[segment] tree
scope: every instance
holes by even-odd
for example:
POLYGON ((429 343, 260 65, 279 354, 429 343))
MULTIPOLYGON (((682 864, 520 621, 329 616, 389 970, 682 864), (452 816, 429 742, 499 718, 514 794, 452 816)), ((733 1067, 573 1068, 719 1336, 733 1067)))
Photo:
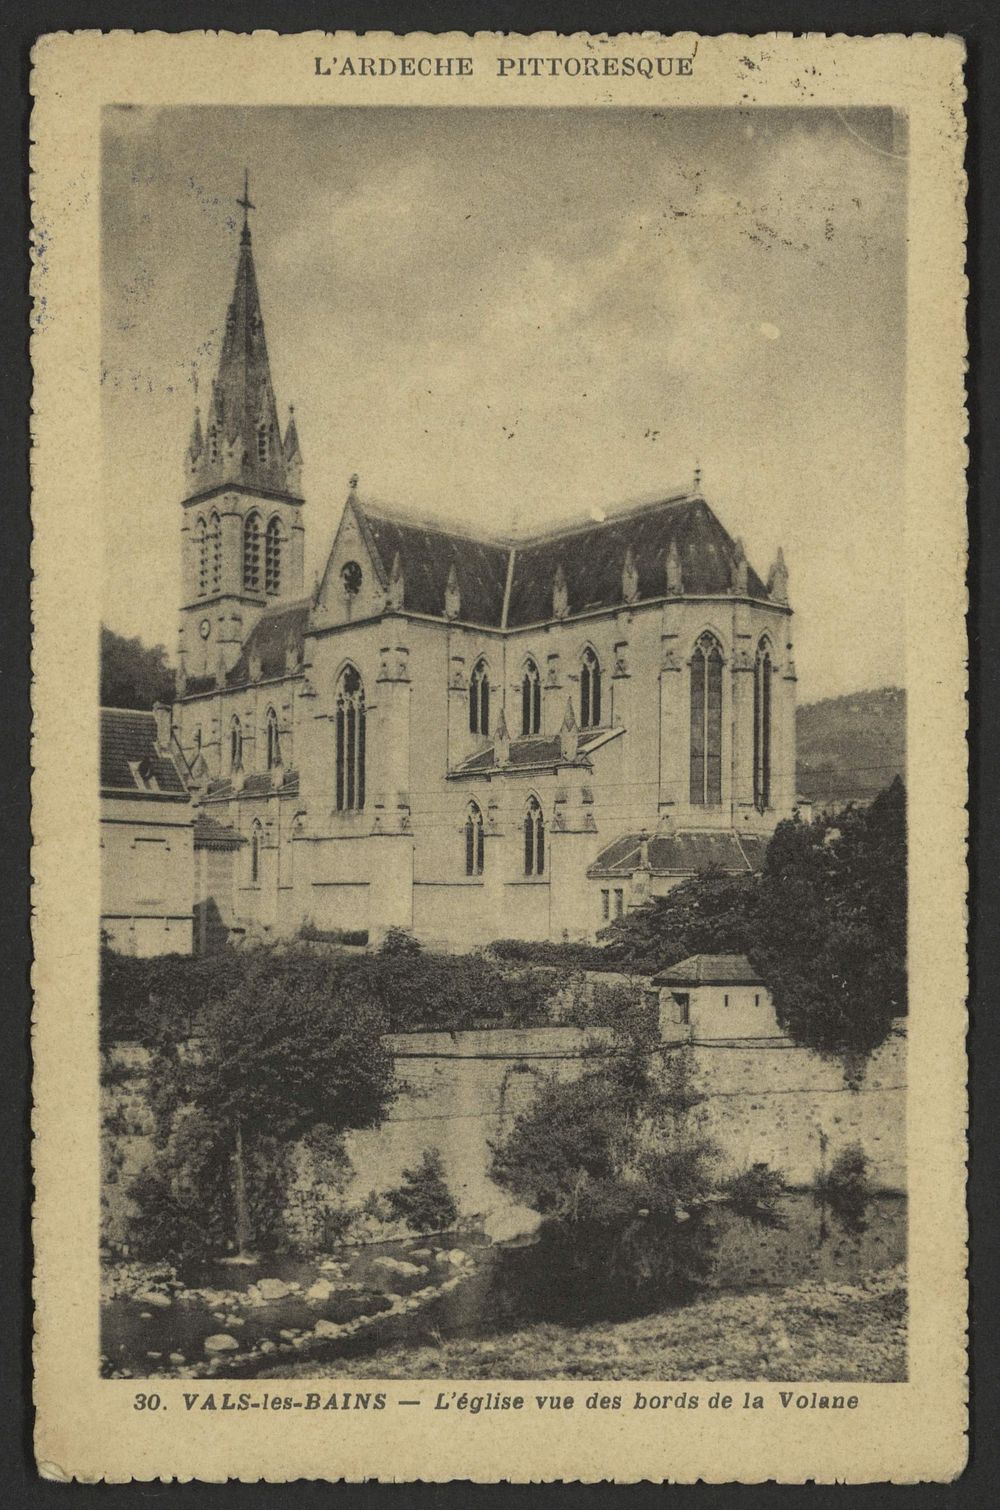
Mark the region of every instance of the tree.
POLYGON ((448 1230, 456 1221, 458 1210, 446 1181, 441 1153, 437 1148, 425 1150, 417 1167, 403 1169, 400 1186, 385 1192, 384 1202, 389 1218, 405 1222, 415 1232, 422 1233, 448 1230))
POLYGON ((605 931, 610 940, 606 953, 622 968, 662 969, 696 953, 746 953, 750 941, 757 878, 749 874, 733 875, 712 867, 680 883, 664 897, 654 899, 649 905, 629 913, 605 931))
POLYGON ((147 648, 138 637, 126 638, 102 625, 100 650, 101 668, 101 706, 148 710, 157 702, 172 703, 175 693, 175 673, 166 663, 166 652, 162 644, 147 648))
POLYGON ((887 1038, 894 1018, 906 1012, 906 795, 898 777, 867 809, 849 808, 835 817, 821 817, 809 824, 787 822, 780 824, 769 846, 755 908, 749 956, 771 991, 780 1025, 796 1040, 827 1056, 840 1056, 846 1064, 859 1055, 868 1055, 887 1038))
POLYGON ((340 990, 323 957, 302 953, 286 956, 277 972, 269 951, 261 951, 235 972, 230 988, 206 1004, 198 1015, 197 1038, 191 1046, 178 1041, 165 1026, 149 1076, 161 1158, 135 1190, 146 1223, 166 1204, 180 1216, 193 1205, 199 1208, 205 1233, 221 1235, 240 1251, 271 1235, 282 1194, 281 1163, 296 1140, 320 1127, 339 1132, 376 1125, 393 1097, 393 1059, 383 1040, 385 1018, 370 1004, 340 990))

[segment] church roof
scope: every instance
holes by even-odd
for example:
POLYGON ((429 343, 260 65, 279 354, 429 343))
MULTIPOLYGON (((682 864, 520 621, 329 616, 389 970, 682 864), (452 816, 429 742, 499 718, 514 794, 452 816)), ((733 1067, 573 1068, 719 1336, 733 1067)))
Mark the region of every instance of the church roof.
MULTIPOLYGON (((449 581, 458 588, 458 620, 496 628, 518 628, 554 619, 553 587, 558 573, 565 583, 568 614, 620 607, 626 600, 623 578, 627 565, 634 575, 634 591, 628 601, 659 600, 667 593, 668 560, 672 555, 683 595, 719 595, 731 592, 740 550, 700 493, 666 496, 623 509, 601 520, 589 520, 517 541, 470 534, 411 516, 352 494, 349 500, 385 584, 389 582, 397 557, 403 576, 403 609, 443 618, 449 581)), ((747 566, 747 595, 766 600, 768 591, 757 573, 747 566)))
POLYGON ((100 787, 102 793, 133 797, 164 796, 187 800, 188 792, 173 755, 161 753, 156 744, 156 718, 153 712, 121 709, 102 709, 100 717, 100 787))
MULTIPOLYGON (((691 831, 649 836, 647 852, 650 871, 654 875, 691 875, 712 868, 718 868, 729 873, 749 873, 762 869, 767 840, 758 836, 738 835, 733 831, 691 831)), ((590 877, 628 877, 639 865, 643 835, 630 832, 607 844, 588 871, 590 877)))
POLYGON ((621 730, 596 729, 580 733, 576 758, 568 760, 563 757, 560 737, 530 736, 515 738, 510 741, 508 758, 504 767, 497 764, 494 743, 464 760, 451 774, 458 776, 481 774, 511 769, 521 770, 583 764, 592 750, 624 731, 621 730))
POLYGON ((268 608, 262 613, 245 640, 239 658, 225 680, 229 686, 244 685, 254 679, 251 675, 251 664, 259 660, 259 677, 266 678, 280 677, 301 667, 305 631, 308 625, 310 606, 309 598, 268 608))

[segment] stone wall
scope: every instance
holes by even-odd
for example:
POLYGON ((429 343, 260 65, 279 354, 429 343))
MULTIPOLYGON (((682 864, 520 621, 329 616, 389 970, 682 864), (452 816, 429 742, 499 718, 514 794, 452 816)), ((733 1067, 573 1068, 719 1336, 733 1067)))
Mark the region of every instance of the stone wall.
MULTIPOLYGON (((392 1035, 400 1093, 380 1129, 348 1134, 347 1149, 356 1173, 343 1198, 351 1203, 398 1184, 403 1170, 417 1164, 425 1148, 440 1150, 450 1187, 464 1217, 490 1211, 507 1199, 489 1180, 490 1144, 529 1106, 544 1078, 575 1079, 587 1065, 584 1049, 599 1033, 563 1026, 528 1028, 454 1032, 392 1035)), ((765 1043, 690 1043, 695 1083, 704 1096, 695 1113, 703 1129, 721 1147, 719 1173, 733 1172, 762 1160, 783 1171, 790 1185, 810 1185, 843 1147, 858 1141, 870 1158, 873 1182, 883 1190, 904 1190, 906 1183, 906 1040, 901 1026, 870 1062, 857 1089, 847 1089, 840 1069, 782 1038, 765 1043)), ((123 1162, 118 1179, 107 1193, 109 1232, 120 1236, 128 1179, 150 1154, 142 1086, 144 1051, 123 1044, 114 1051, 114 1059, 128 1074, 105 1093, 126 1112, 130 1130, 113 1138, 123 1162)), ((664 1055, 680 1052, 680 1045, 667 1045, 664 1055)))

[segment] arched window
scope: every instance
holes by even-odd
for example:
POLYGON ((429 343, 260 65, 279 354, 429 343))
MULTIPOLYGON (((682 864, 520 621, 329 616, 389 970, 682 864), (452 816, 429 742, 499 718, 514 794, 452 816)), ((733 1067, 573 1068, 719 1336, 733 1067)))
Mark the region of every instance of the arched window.
POLYGON ((482 876, 484 868, 484 825, 482 812, 475 801, 469 803, 465 824, 465 856, 467 876, 482 876))
POLYGON ((524 821, 524 873, 529 876, 543 874, 545 863, 545 830, 544 819, 541 807, 537 799, 531 795, 526 806, 524 821))
POLYGON ((195 528, 195 546, 197 562, 198 582, 198 595, 203 596, 208 592, 209 572, 208 536, 204 518, 198 518, 195 528))
POLYGON ((541 680, 537 665, 530 658, 525 664, 522 680, 522 736, 539 735, 541 726, 541 680))
POLYGON ((722 675, 723 660, 721 647, 713 635, 705 633, 698 640, 690 663, 691 681, 690 704, 690 800, 693 805, 717 805, 721 803, 722 675))
POLYGON ((283 542, 282 527, 279 519, 276 515, 268 522, 265 538, 265 584, 267 593, 271 595, 279 595, 281 588, 282 546, 283 542))
POLYGON ((266 715, 266 757, 267 769, 271 770, 281 764, 278 717, 274 708, 269 706, 266 715))
POLYGON ((590 647, 586 647, 582 655, 580 678, 580 728, 598 727, 601 722, 601 669, 597 655, 590 647))
POLYGON ((476 665, 470 678, 469 693, 469 726, 471 734, 488 735, 490 731, 490 692, 487 664, 481 659, 476 665))
POLYGON ((260 561, 260 521, 257 513, 252 513, 245 519, 243 535, 243 590, 258 591, 261 584, 260 561))
POLYGON ((260 880, 261 866, 261 853, 263 845, 263 829, 259 820, 255 820, 251 830, 250 853, 250 876, 252 884, 258 884, 260 880))
POLYGON ((211 568, 211 592, 216 593, 221 590, 222 570, 222 556, 221 523, 218 513, 213 513, 210 518, 209 537, 209 544, 211 568))
POLYGON ((753 774, 754 802, 759 811, 763 812, 770 806, 771 794, 771 738, 772 716, 772 681, 773 669, 770 647, 766 639, 762 639, 757 650, 754 671, 754 755, 753 774))
POLYGON ((365 802, 365 703, 363 686, 360 676, 353 666, 347 666, 343 672, 338 687, 335 716, 336 732, 336 807, 339 811, 362 810, 365 802))
POLYGON ((242 726, 238 716, 234 716, 231 721, 230 730, 230 770, 234 773, 242 766, 243 744, 242 726))

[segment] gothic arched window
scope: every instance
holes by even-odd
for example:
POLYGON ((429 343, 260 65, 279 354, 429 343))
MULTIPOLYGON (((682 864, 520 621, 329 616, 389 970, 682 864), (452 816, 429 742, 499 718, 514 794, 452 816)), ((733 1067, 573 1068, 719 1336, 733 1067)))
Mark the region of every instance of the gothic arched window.
POLYGON ((693 805, 717 805, 721 803, 722 683, 722 647, 712 634, 704 633, 695 646, 690 665, 691 680, 690 703, 690 800, 693 805))
POLYGON ((195 548, 197 561, 198 583, 198 595, 203 596, 208 592, 209 574, 208 536, 204 518, 198 518, 195 528, 195 548))
POLYGON ((230 728, 230 770, 234 773, 242 766, 243 742, 242 725, 238 716, 234 716, 231 721, 230 728))
POLYGON ((260 519, 256 513, 250 513, 244 522, 243 539, 243 590, 258 591, 261 585, 260 562, 260 519))
POLYGON ((580 728, 598 727, 601 722, 601 667, 596 653, 589 646, 584 649, 581 661, 580 684, 580 728))
POLYGON ((281 521, 276 515, 268 522, 265 538, 265 583, 267 594, 276 595, 281 591, 282 549, 283 539, 281 521))
POLYGON ((490 731, 490 692, 488 670, 485 660, 480 660, 476 665, 470 678, 469 691, 469 726, 471 734, 488 735, 490 731))
POLYGON ((250 873, 251 883, 256 885, 260 882, 261 866, 261 853, 263 845, 263 829, 259 820, 255 820, 251 831, 250 854, 250 873))
POLYGON ((541 726, 541 682, 539 670, 534 661, 529 659, 525 664, 522 680, 522 736, 539 735, 541 726))
POLYGON ((360 675, 353 666, 347 666, 342 673, 338 686, 335 714, 336 736, 336 807, 339 811, 362 810, 365 802, 365 759, 366 721, 364 691, 360 675))
POLYGON ((766 639, 762 639, 757 650, 754 669, 754 746, 753 781, 755 807, 762 812, 770 806, 771 792, 772 677, 773 669, 770 647, 766 639))
POLYGON ((273 707, 269 707, 266 714, 266 768, 270 771, 281 764, 279 729, 277 713, 273 707))
POLYGON ((544 818, 540 804, 535 796, 531 796, 526 805, 524 821, 524 874, 530 876, 543 874, 545 865, 545 829, 544 818))
POLYGON ((465 824, 465 859, 467 876, 482 876, 484 868, 484 822, 481 810, 476 802, 472 801, 468 805, 465 824))
POLYGON ((209 533, 208 537, 209 543, 211 578, 211 590, 214 594, 221 590, 222 570, 222 555, 221 522, 218 513, 212 513, 210 520, 209 533))

